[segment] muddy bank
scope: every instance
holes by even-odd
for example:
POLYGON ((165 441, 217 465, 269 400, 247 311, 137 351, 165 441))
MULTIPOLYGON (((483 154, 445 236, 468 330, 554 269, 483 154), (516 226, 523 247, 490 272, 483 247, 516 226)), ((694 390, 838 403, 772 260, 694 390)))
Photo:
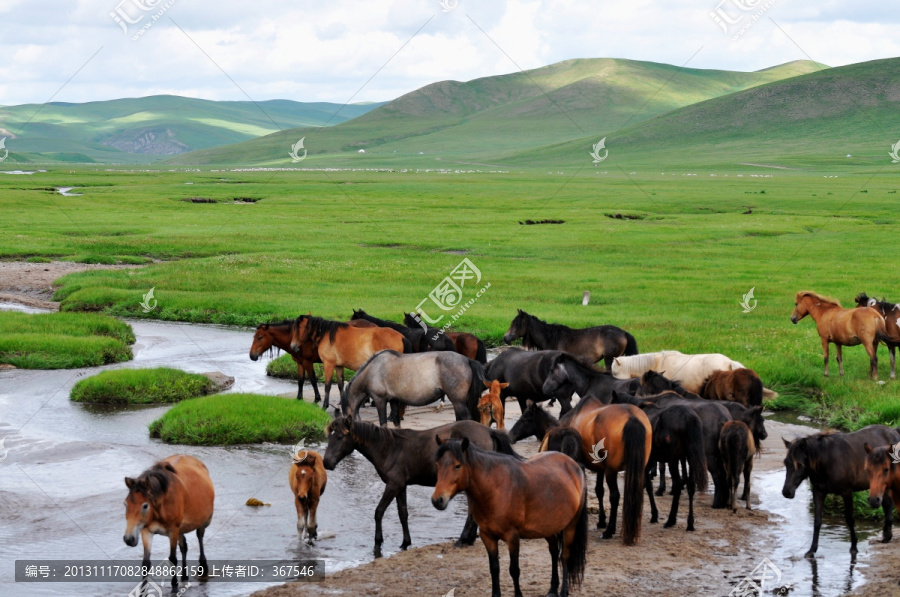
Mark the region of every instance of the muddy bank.
POLYGON ((57 279, 67 274, 98 269, 119 269, 141 267, 136 265, 115 265, 89 264, 59 261, 47 263, 34 263, 19 261, 0 261, 0 301, 21 303, 27 306, 44 309, 58 310, 60 304, 51 300, 56 288, 52 283, 57 279))

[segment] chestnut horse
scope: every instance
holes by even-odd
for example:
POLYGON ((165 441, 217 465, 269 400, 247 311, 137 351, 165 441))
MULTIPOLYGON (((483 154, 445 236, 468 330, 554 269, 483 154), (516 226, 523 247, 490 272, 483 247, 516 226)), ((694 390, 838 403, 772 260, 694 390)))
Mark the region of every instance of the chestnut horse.
POLYGON ((880 302, 873 298, 868 297, 865 293, 860 293, 855 300, 858 306, 863 307, 867 306, 876 309, 885 319, 887 338, 882 339, 888 347, 890 353, 891 379, 896 378, 896 350, 900 345, 900 305, 888 302, 883 299, 880 302))
POLYGON ((577 587, 581 584, 586 563, 588 512, 585 474, 579 465, 566 455, 558 452, 550 452, 539 454, 524 462, 515 457, 481 450, 467 439, 442 441, 437 437, 439 445, 435 458, 437 462, 437 481, 432 498, 433 506, 444 511, 453 497, 460 492, 466 492, 469 511, 480 530, 480 536, 488 554, 493 597, 500 597, 499 561, 498 544, 501 539, 507 544, 510 557, 509 571, 517 597, 522 595, 519 580, 519 539, 544 538, 548 541, 552 569, 550 595, 568 596, 570 584, 577 587), (562 586, 560 591, 558 568, 560 561, 562 566, 562 586))
POLYGON ((323 408, 328 409, 330 402, 330 392, 332 381, 332 373, 337 369, 338 385, 339 393, 343 393, 344 367, 357 370, 376 353, 382 350, 393 350, 399 352, 411 352, 411 344, 400 333, 388 328, 373 327, 363 328, 352 326, 346 323, 328 320, 310 315, 302 315, 293 322, 292 333, 291 350, 298 351, 306 341, 316 345, 319 355, 323 363, 325 379, 325 396, 323 408))
POLYGON ((308 545, 312 545, 317 537, 317 526, 316 515, 318 503, 327 483, 327 475, 322 458, 319 454, 313 451, 301 450, 292 455, 292 463, 289 473, 289 482, 294 498, 297 514, 297 529, 302 541, 304 531, 306 531, 308 545))
POLYGON ((863 446, 867 454, 865 465, 869 480, 869 493, 868 502, 871 507, 876 509, 882 505, 883 496, 890 492, 891 500, 895 505, 900 504, 900 442, 893 445, 884 446, 873 448, 867 443, 863 446))
POLYGON ((703 383, 699 390, 699 395, 708 400, 719 400, 736 402, 746 406, 758 406, 762 405, 764 389, 763 384, 758 374, 751 369, 744 368, 725 371, 714 371, 703 383))
POLYGON ((805 315, 810 315, 816 323, 816 327, 821 340, 824 354, 824 375, 828 378, 829 358, 829 343, 835 343, 840 376, 844 374, 842 359, 842 346, 854 346, 862 344, 870 358, 870 377, 877 381, 878 376, 877 365, 877 346, 879 341, 887 338, 884 318, 877 310, 867 307, 845 310, 837 300, 823 296, 811 291, 801 291, 796 294, 794 311, 791 316, 791 322, 797 324, 805 315))
MULTIPOLYGON (((207 561, 204 550, 203 537, 213 515, 214 488, 206 467, 200 460, 188 455, 176 454, 159 461, 136 478, 125 477, 125 483, 129 491, 125 500, 126 514, 126 528, 123 539, 127 546, 136 547, 139 535, 143 544, 143 567, 150 567, 152 535, 159 534, 168 536, 170 549, 169 560, 173 565, 177 564, 176 545, 180 546, 184 567, 181 579, 187 581, 187 545, 185 534, 196 530, 200 551, 199 562, 201 569, 199 576, 207 575, 207 561)), ((177 584, 177 576, 172 579, 173 589, 177 584)))
POLYGON ((504 417, 504 402, 500 394, 501 390, 507 387, 510 383, 502 383, 496 380, 492 381, 485 380, 484 384, 489 390, 479 400, 478 407, 481 417, 481 423, 486 426, 490 427, 492 423, 496 423, 498 430, 505 430, 504 417))

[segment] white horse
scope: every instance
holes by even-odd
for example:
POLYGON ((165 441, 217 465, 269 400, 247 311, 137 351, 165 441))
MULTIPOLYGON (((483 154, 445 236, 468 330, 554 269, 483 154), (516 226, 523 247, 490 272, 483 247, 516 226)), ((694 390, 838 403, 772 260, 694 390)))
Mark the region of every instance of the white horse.
POLYGON ((663 351, 652 353, 646 353, 633 356, 621 356, 613 359, 612 372, 616 378, 625 379, 639 377, 649 370, 653 370, 662 374, 672 380, 680 382, 683 387, 692 393, 698 393, 705 379, 715 371, 740 369, 745 367, 739 362, 735 361, 724 355, 716 353, 706 354, 684 354, 678 351, 663 351))

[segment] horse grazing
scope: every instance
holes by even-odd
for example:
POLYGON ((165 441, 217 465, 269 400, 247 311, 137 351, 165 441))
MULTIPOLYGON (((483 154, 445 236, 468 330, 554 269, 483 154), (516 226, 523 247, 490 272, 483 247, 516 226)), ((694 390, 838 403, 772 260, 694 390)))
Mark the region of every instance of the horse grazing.
POLYGON ((558 350, 570 353, 587 365, 592 365, 602 359, 609 371, 613 360, 617 356, 638 354, 637 344, 633 336, 624 330, 613 325, 605 325, 579 329, 574 329, 564 325, 547 323, 519 309, 503 339, 508 345, 518 338, 523 338, 523 345, 526 349, 549 350, 558 350))
MULTIPOLYGON (((880 446, 897 443, 900 439, 900 433, 883 425, 872 425, 852 433, 824 432, 790 441, 782 438, 788 451, 785 459, 786 475, 782 493, 787 499, 793 499, 797 488, 803 480, 809 478, 815 506, 813 542, 805 557, 813 558, 817 550, 824 503, 827 494, 836 494, 843 498, 845 518, 850 531, 851 541, 851 553, 857 553, 857 541, 853 511, 853 492, 871 489, 865 465, 867 456, 865 444, 880 446)), ((893 503, 886 492, 883 497, 882 506, 885 516, 882 542, 889 542, 892 535, 892 515, 893 503)))
POLYGON ((698 392, 701 397, 710 400, 732 401, 747 406, 757 406, 762 405, 763 395, 763 383, 756 372, 746 367, 727 371, 715 371, 704 381, 698 392))
MULTIPOLYGON (((200 549, 199 564, 201 577, 208 573, 203 538, 213 516, 214 488, 206 466, 199 460, 189 455, 177 454, 159 461, 136 478, 126 477, 125 484, 129 491, 125 500, 126 514, 126 528, 123 539, 127 546, 136 547, 139 535, 143 544, 143 558, 142 563, 145 568, 150 566, 152 535, 157 534, 168 536, 170 549, 168 561, 177 566, 176 544, 180 546, 184 566, 181 580, 188 581, 186 556, 187 550, 186 533, 196 531, 200 549)), ((173 588, 177 586, 177 574, 172 580, 173 588)))
MULTIPOLYGON (((552 350, 531 351, 513 348, 502 352, 485 367, 486 378, 510 383, 502 392, 501 397, 515 396, 523 413, 526 408, 527 401, 541 402, 553 399, 554 396, 543 393, 543 386, 556 356, 561 355, 561 351, 552 350)), ((565 391, 558 392, 562 414, 571 410, 571 398, 567 397, 565 391)))
POLYGON ((490 427, 492 423, 496 423, 498 430, 505 430, 504 419, 504 403, 500 395, 501 390, 509 385, 508 383, 501 383, 495 380, 491 381, 484 380, 484 385, 490 389, 479 399, 478 408, 482 424, 490 427))
POLYGON ((585 365, 568 353, 561 353, 553 357, 549 373, 546 378, 542 387, 542 393, 560 399, 561 403, 570 402, 575 391, 580 396, 592 396, 604 403, 610 403, 613 391, 632 393, 639 387, 639 381, 635 379, 620 380, 613 377, 610 373, 598 371, 594 367, 585 365))
POLYGON ((522 595, 519 582, 519 539, 546 538, 550 552, 552 573, 549 595, 568 596, 570 584, 577 587, 581 584, 586 563, 587 535, 587 499, 585 474, 573 460, 564 454, 554 452, 539 454, 524 462, 517 458, 483 451, 467 439, 442 441, 436 453, 438 477, 431 503, 438 509, 443 511, 458 492, 466 492, 469 512, 480 529, 480 535, 488 554, 493 597, 500 597, 498 542, 502 540, 507 544, 510 557, 509 571, 517 597, 522 595), (562 586, 560 591, 558 567, 559 562, 562 568, 562 586))
POLYGON ((891 373, 890 378, 895 380, 896 374, 896 350, 900 345, 900 305, 888 302, 883 299, 880 302, 873 298, 869 298, 865 293, 860 293, 855 300, 858 306, 863 307, 869 307, 873 308, 877 311, 885 318, 886 334, 887 337, 882 339, 888 347, 890 354, 891 373))
POLYGON ((684 354, 678 351, 662 351, 633 356, 622 356, 613 360, 611 371, 615 377, 622 379, 640 377, 649 370, 657 371, 665 375, 668 379, 679 382, 685 389, 697 395, 704 381, 715 371, 745 368, 742 364, 724 355, 715 353, 709 354, 684 354))
POLYGON ((895 504, 900 504, 900 443, 888 446, 872 447, 867 443, 863 446, 867 454, 865 466, 869 479, 869 505, 873 508, 877 508, 882 505, 883 496, 889 493, 891 501, 895 504))
MULTIPOLYGON (((382 521, 385 511, 392 501, 396 498, 399 517, 403 531, 401 549, 405 550, 411 543, 408 522, 406 491, 407 485, 434 486, 438 477, 434 456, 437 445, 435 436, 445 439, 465 437, 480 448, 517 456, 504 432, 488 428, 475 421, 460 421, 421 431, 391 429, 339 416, 326 427, 327 447, 323 461, 326 470, 334 470, 337 464, 353 451, 358 451, 373 464, 379 477, 385 484, 385 490, 375 510, 375 557, 381 557, 383 540, 382 521)), ((470 514, 456 546, 471 545, 476 538, 477 528, 473 522, 470 514)))
POLYGON ((828 378, 829 360, 829 343, 835 343, 840 376, 844 374, 842 359, 842 346, 850 346, 863 345, 870 359, 870 369, 869 376, 877 381, 877 347, 879 340, 887 340, 885 318, 876 310, 869 307, 863 307, 845 310, 837 300, 823 296, 811 291, 799 291, 795 298, 795 308, 790 318, 792 323, 796 324, 808 314, 816 323, 816 328, 820 337, 824 354, 824 376, 828 378))
POLYGON ((321 456, 313 451, 302 450, 292 455, 292 463, 289 473, 289 482, 294 498, 297 515, 297 529, 302 540, 305 530, 308 545, 312 545, 317 537, 317 526, 316 515, 318 503, 327 483, 327 474, 321 456))
POLYGON ((484 369, 481 364, 456 353, 444 351, 410 354, 403 354, 390 350, 384 350, 375 355, 360 367, 341 399, 342 410, 345 415, 354 416, 368 397, 372 399, 378 411, 380 424, 387 425, 386 404, 393 399, 402 404, 420 406, 439 400, 446 395, 453 406, 457 420, 479 419, 478 402, 484 377, 484 369))
POLYGON ((329 407, 333 371, 337 370, 339 392, 343 394, 343 367, 357 370, 376 353, 382 350, 394 350, 398 352, 411 352, 410 344, 400 333, 390 329, 377 327, 367 328, 358 328, 342 322, 332 321, 307 315, 302 315, 293 322, 291 349, 297 351, 306 341, 315 344, 323 363, 325 379, 325 396, 323 408, 329 407))
POLYGON ((252 361, 257 361, 263 353, 272 351, 273 347, 288 352, 297 365, 298 375, 298 388, 297 399, 302 401, 302 392, 305 379, 308 377, 313 388, 316 404, 321 400, 314 368, 314 363, 321 363, 316 344, 312 342, 304 342, 296 351, 291 348, 293 319, 280 322, 259 324, 255 332, 249 355, 252 361))
POLYGON ((719 440, 719 448, 721 453, 729 491, 727 505, 733 512, 737 511, 736 496, 741 474, 743 470, 744 484, 744 491, 741 499, 746 501, 746 509, 751 510, 750 495, 750 482, 752 470, 753 457, 756 453, 756 443, 748 426, 742 421, 728 421, 723 427, 719 440))

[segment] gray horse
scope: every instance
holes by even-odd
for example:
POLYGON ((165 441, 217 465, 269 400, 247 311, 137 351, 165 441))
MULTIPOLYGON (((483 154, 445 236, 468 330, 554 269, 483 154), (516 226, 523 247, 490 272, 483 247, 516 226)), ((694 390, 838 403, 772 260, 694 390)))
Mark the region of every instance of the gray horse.
POLYGON ((421 406, 437 401, 446 395, 453 406, 457 420, 478 419, 477 403, 484 386, 484 367, 479 363, 457 353, 444 351, 423 353, 403 354, 390 350, 384 350, 374 355, 357 371, 342 398, 342 410, 345 415, 355 417, 360 406, 369 398, 373 400, 378 412, 380 424, 387 425, 386 405, 389 401, 396 400, 405 405, 421 406))

